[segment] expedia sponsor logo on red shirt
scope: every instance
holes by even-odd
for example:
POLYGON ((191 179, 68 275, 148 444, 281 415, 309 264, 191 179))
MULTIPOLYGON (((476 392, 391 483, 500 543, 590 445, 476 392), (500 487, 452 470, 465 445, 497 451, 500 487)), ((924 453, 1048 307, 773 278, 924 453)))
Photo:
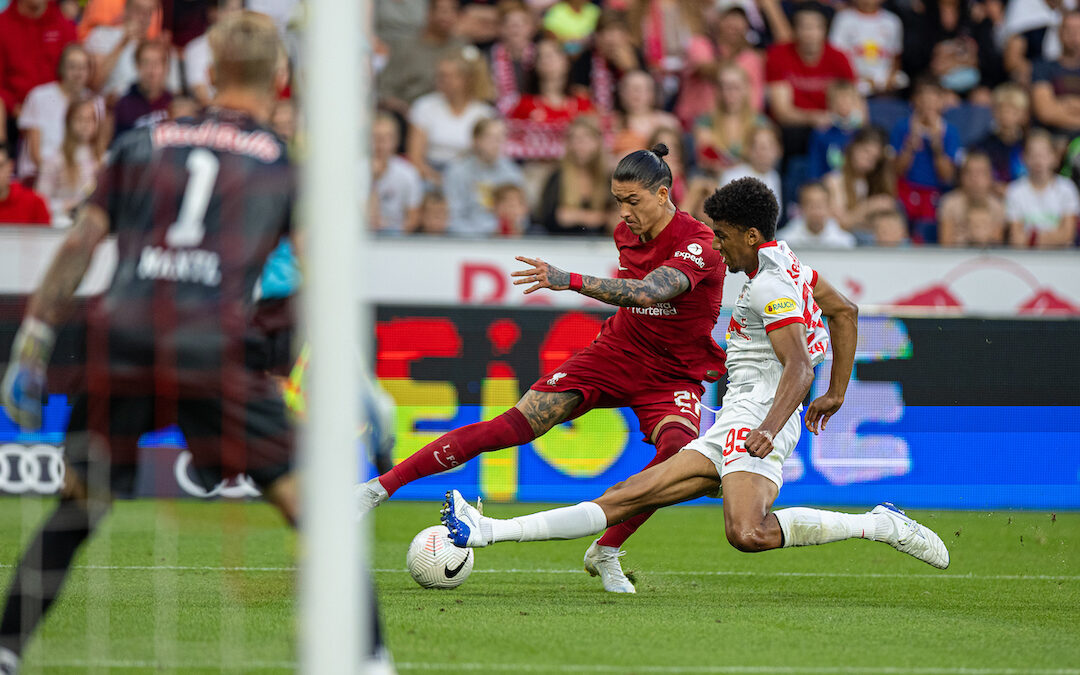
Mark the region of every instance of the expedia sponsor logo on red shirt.
POLYGON ((677 309, 671 303, 663 302, 647 308, 639 307, 631 307, 625 308, 635 314, 651 316, 673 316, 678 314, 677 309))
POLYGON ((689 251, 677 251, 674 255, 674 257, 686 259, 695 263, 700 268, 704 268, 705 263, 702 257, 694 254, 693 250, 696 249, 699 254, 701 251, 701 247, 696 244, 691 244, 687 247, 689 251))

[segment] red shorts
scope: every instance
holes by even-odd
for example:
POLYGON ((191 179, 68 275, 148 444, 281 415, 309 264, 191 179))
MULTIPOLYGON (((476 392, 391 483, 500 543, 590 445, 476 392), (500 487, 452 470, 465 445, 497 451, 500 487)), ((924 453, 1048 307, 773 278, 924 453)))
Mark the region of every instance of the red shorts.
POLYGON ((701 382, 689 380, 661 380, 634 361, 634 356, 599 342, 593 342, 532 385, 531 390, 543 392, 580 392, 584 399, 571 415, 571 420, 594 408, 630 407, 637 417, 646 441, 651 442, 658 425, 666 416, 680 417, 698 431, 700 423, 700 398, 705 392, 701 382))

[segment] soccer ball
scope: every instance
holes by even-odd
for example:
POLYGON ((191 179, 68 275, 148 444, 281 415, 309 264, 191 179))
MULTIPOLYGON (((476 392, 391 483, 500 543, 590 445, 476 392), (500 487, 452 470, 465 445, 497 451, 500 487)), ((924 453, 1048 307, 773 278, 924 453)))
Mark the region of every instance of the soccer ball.
POLYGON ((456 547, 450 539, 449 530, 444 526, 440 525, 427 528, 418 533, 411 543, 406 558, 407 567, 413 579, 424 588, 450 589, 461 585, 471 574, 474 564, 473 549, 456 547))

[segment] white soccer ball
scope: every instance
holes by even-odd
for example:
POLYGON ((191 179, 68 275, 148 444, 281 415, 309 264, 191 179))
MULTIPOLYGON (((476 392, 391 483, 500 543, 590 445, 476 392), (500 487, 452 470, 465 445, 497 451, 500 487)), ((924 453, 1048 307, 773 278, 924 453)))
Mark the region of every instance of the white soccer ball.
POLYGON ((444 526, 440 525, 427 528, 418 533, 411 543, 406 558, 407 567, 413 579, 424 588, 450 589, 461 585, 471 574, 474 564, 474 555, 472 549, 456 547, 451 540, 449 530, 444 526))

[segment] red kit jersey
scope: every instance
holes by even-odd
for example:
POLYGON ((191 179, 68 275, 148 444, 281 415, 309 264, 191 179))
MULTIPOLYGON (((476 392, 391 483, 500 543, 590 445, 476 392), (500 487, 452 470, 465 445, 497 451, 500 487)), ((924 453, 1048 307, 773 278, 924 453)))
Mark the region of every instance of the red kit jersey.
POLYGON ((683 211, 677 211, 672 220, 655 239, 644 243, 623 222, 618 225, 614 237, 619 253, 619 278, 642 279, 661 266, 671 267, 683 273, 691 283, 689 289, 676 297, 648 308, 622 307, 605 323, 599 339, 609 345, 640 356, 640 367, 664 379, 717 380, 725 371, 723 349, 712 339, 712 331, 720 312, 726 267, 711 245, 714 237, 712 230, 683 211))

